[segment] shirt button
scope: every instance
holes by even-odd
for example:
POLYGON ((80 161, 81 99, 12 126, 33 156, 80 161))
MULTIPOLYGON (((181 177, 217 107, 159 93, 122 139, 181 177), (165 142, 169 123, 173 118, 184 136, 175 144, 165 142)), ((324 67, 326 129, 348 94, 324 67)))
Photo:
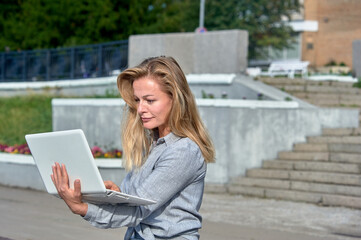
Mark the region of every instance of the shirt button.
POLYGON ((161 139, 158 139, 157 144, 161 144, 165 143, 165 141, 162 137, 161 139))

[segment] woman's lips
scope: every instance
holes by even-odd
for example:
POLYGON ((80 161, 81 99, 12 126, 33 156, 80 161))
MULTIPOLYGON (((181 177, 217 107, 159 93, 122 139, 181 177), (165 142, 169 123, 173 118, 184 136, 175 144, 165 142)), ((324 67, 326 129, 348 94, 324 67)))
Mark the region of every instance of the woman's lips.
POLYGON ((145 118, 143 117, 141 118, 143 122, 147 122, 151 120, 151 118, 145 118))

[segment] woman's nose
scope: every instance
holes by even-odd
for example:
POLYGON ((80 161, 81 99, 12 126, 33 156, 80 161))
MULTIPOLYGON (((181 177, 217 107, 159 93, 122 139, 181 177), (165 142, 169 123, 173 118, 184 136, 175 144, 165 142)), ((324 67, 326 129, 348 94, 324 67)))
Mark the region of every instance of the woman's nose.
POLYGON ((143 113, 145 110, 144 104, 141 100, 138 104, 137 108, 137 112, 139 113, 143 113))

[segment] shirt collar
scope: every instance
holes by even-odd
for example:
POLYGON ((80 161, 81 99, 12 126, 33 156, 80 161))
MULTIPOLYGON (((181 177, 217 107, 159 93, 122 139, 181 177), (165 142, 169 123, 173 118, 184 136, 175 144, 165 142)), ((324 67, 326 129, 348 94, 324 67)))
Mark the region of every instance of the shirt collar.
POLYGON ((171 132, 164 137, 160 138, 156 141, 156 145, 160 145, 161 144, 166 143, 166 145, 173 144, 171 143, 175 142, 180 139, 180 137, 171 132))

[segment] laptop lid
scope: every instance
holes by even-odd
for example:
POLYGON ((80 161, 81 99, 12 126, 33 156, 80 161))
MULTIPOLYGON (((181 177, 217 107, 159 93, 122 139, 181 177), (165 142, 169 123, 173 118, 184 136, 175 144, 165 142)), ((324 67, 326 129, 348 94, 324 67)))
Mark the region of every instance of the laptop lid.
POLYGON ((52 167, 56 161, 61 164, 65 164, 69 177, 69 183, 71 188, 74 188, 74 181, 79 178, 81 182, 81 192, 84 194, 105 193, 106 189, 101 176, 97 167, 84 133, 81 129, 71 130, 33 134, 26 135, 25 138, 27 142, 42 179, 45 185, 46 189, 50 194, 57 195, 57 191, 51 179, 52 167))

